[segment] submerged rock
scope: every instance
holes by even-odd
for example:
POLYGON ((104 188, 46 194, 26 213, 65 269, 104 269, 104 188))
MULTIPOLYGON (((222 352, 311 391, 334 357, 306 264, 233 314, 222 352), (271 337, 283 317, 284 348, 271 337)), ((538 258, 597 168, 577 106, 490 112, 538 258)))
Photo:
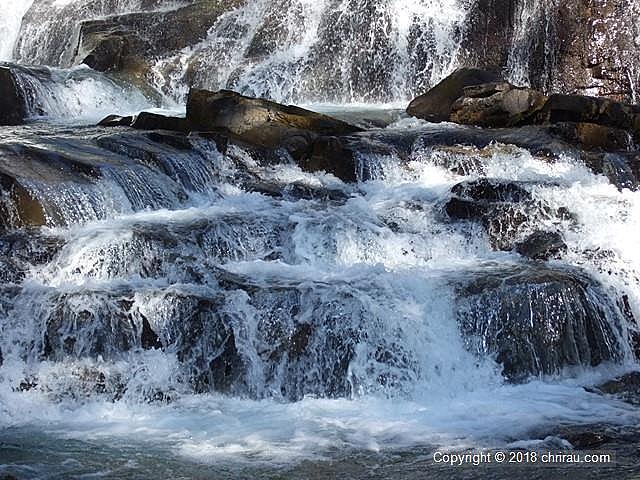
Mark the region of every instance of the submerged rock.
POLYGON ((624 355, 625 347, 618 333, 623 321, 616 307, 612 305, 602 287, 578 271, 562 270, 539 267, 512 266, 483 270, 459 287, 460 297, 458 315, 461 330, 471 351, 481 356, 492 355, 502 367, 503 376, 512 381, 524 381, 530 376, 559 373, 565 366, 596 366, 603 362, 620 360, 624 355))
POLYGON ((23 123, 27 115, 26 102, 22 92, 19 88, 13 75, 10 68, 0 66, 0 125, 17 125, 23 123))
POLYGON ((454 103, 463 95, 465 87, 500 81, 500 76, 496 73, 484 70, 471 68, 462 68, 457 70, 426 93, 414 99, 407 108, 407 114, 433 122, 438 122, 449 121, 454 103))

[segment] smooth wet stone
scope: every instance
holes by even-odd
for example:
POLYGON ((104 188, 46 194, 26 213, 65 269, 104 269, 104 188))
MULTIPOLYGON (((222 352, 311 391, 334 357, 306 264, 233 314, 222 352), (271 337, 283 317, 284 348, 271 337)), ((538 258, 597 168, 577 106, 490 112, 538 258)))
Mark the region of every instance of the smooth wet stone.
POLYGON ((191 89, 187 103, 187 118, 192 125, 193 129, 202 131, 224 129, 243 140, 255 145, 271 148, 285 148, 293 154, 303 151, 312 139, 320 135, 344 135, 360 131, 361 129, 327 116, 298 107, 280 104, 267 100, 243 96, 235 92, 224 90, 217 92, 191 89))
POLYGON ((456 123, 479 126, 487 128, 497 128, 515 126, 530 123, 532 118, 540 111, 545 104, 547 97, 541 93, 529 88, 518 88, 506 82, 500 82, 466 87, 462 96, 452 106, 450 120, 456 123))

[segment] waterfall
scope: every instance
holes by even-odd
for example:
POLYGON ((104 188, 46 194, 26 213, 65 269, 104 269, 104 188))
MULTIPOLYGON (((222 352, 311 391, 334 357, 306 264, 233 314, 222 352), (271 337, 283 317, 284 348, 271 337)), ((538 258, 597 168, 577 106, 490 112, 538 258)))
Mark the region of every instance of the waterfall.
POLYGON ((12 61, 14 48, 18 40, 20 31, 21 23, 24 15, 31 6, 33 0, 22 1, 8 0, 2 0, 0 3, 0 9, 3 13, 0 19, 0 61, 12 61))
POLYGON ((47 67, 25 67, 12 64, 4 64, 10 67, 18 89, 26 102, 27 115, 33 120, 42 119, 83 123, 96 122, 113 113, 134 114, 146 109, 152 109, 159 106, 159 101, 146 95, 136 86, 126 81, 118 80, 94 71, 85 66, 80 66, 65 70, 47 67))
POLYGON ((209 89, 232 88, 247 94, 288 102, 332 102, 337 103, 405 101, 437 82, 457 66, 457 57, 463 37, 467 11, 460 0, 418 1, 388 0, 374 3, 362 0, 326 0, 320 1, 293 0, 280 2, 255 1, 223 15, 210 30, 208 38, 201 43, 178 54, 159 61, 154 68, 155 86, 176 99, 184 98, 186 85, 192 84, 209 89))
POLYGON ((533 85, 548 89, 554 66, 555 47, 554 40, 557 36, 555 30, 555 14, 558 4, 557 0, 522 0, 517 2, 514 14, 514 29, 506 67, 510 81, 516 85, 529 86, 533 85), (537 67, 536 74, 541 71, 543 77, 532 79, 531 67, 537 67), (532 62, 538 62, 542 65, 532 65, 532 62))
MULTIPOLYGON (((640 352, 640 198, 635 147, 625 132, 625 149, 602 152, 559 136, 557 130, 569 123, 494 129, 418 120, 405 114, 406 101, 428 89, 469 58, 469 30, 484 22, 470 17, 479 6, 509 3, 477 0, 39 0, 20 4, 0 0, 0 57, 4 83, 27 113, 23 124, 0 127, 0 472, 27 478, 145 478, 291 478, 351 475, 354 455, 368 468, 366 476, 407 477, 386 472, 390 462, 429 475, 420 462, 435 450, 576 449, 566 429, 606 428, 615 451, 629 426, 640 425, 640 411, 625 398, 597 390, 603 382, 637 369, 640 352), (289 107, 254 107, 274 122, 238 132, 214 122, 204 128, 181 108, 191 87, 226 89, 317 109, 357 127, 289 107), (89 55, 106 58, 101 72, 79 63, 89 55), (133 115, 170 109, 181 118, 133 115), (108 114, 132 115, 128 120, 95 123, 108 114), (304 126, 309 117, 321 124, 320 133, 304 126), (275 123, 296 116, 295 128, 275 123), (283 131, 287 141, 270 142, 283 131)), ((511 41, 499 55, 512 83, 550 88, 558 61, 557 0, 515 1, 511 41)), ((220 101, 265 105, 222 91, 220 101)), ((624 71, 637 96, 636 68, 624 71)))

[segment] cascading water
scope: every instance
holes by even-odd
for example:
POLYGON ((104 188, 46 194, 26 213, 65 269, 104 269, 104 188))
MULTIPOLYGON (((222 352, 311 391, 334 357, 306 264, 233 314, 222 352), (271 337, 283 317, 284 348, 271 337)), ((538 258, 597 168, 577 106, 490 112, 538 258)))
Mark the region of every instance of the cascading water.
POLYGON ((404 101, 421 92, 441 79, 454 68, 464 33, 467 10, 460 0, 416 1, 386 0, 380 3, 360 0, 325 1, 290 0, 281 2, 255 1, 222 16, 210 30, 208 38, 201 43, 178 54, 159 61, 154 67, 155 83, 161 91, 179 100, 184 98, 187 84, 211 89, 231 88, 247 94, 288 102, 371 103, 404 101))
POLYGON ((553 42, 557 35, 553 30, 555 26, 555 19, 553 13, 557 8, 558 2, 554 0, 523 0, 516 3, 514 14, 514 32, 507 62, 507 70, 510 81, 517 85, 528 86, 532 85, 532 62, 541 59, 544 63, 539 70, 544 72, 541 79, 535 79, 535 84, 548 89, 554 65, 555 46, 553 42))
POLYGON ((14 47, 18 39, 23 16, 31 6, 32 1, 21 1, 17 2, 13 0, 2 0, 0 3, 0 11, 4 12, 0 20, 0 61, 8 61, 12 60, 14 47))
MULTIPOLYGON (((303 478, 329 460, 341 474, 351 471, 354 454, 369 469, 365 478, 405 478, 402 468, 436 449, 571 447, 558 432, 561 427, 603 424, 615 429, 640 423, 637 407, 594 391, 592 386, 637 367, 640 333, 640 267, 636 232, 640 231, 640 197, 621 152, 604 156, 599 175, 586 165, 579 148, 552 141, 544 130, 485 130, 404 118, 396 111, 372 112, 324 104, 323 109, 367 128, 345 137, 354 157, 356 181, 348 184, 328 173, 303 171, 291 155, 280 149, 268 152, 217 131, 195 133, 81 125, 109 113, 128 113, 163 105, 161 99, 141 92, 120 76, 71 65, 81 20, 132 12, 180 9, 182 2, 36 0, 24 20, 15 59, 48 67, 11 66, 12 76, 26 100, 31 124, 0 129, 0 471, 26 478, 71 478, 100 475, 107 478, 181 477, 186 478, 303 478), (551 259, 528 258, 519 247, 539 234, 557 235, 563 245, 551 259)), ((192 84, 213 89, 227 87, 284 101, 312 103, 395 103, 421 92, 456 67, 471 3, 465 1, 257 0, 229 6, 197 44, 156 58, 144 73, 164 95, 180 102, 192 84)), ((525 2, 519 12, 509 66, 513 81, 529 82, 526 30, 540 22, 548 2, 525 2)))

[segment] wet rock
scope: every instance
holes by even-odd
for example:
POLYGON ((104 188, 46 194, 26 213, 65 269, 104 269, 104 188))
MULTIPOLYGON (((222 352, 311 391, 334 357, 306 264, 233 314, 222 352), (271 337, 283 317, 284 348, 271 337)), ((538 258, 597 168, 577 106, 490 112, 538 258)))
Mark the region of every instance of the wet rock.
POLYGON ((488 213, 489 207, 472 200, 462 199, 457 197, 453 197, 445 204, 445 211, 451 218, 463 220, 478 220, 488 213))
POLYGON ((488 233, 492 248, 499 250, 512 250, 514 242, 529 220, 537 217, 542 213, 539 206, 532 200, 531 195, 520 183, 486 178, 474 181, 463 182, 454 186, 451 191, 452 196, 443 209, 450 218, 458 220, 467 220, 481 223, 488 233))
POLYGON ((207 0, 199 0, 175 9, 152 11, 143 11, 111 16, 80 22, 74 64, 84 63, 97 71, 125 71, 141 78, 155 58, 179 51, 184 48, 196 44, 206 38, 208 30, 223 13, 237 7, 241 2, 237 0, 229 0, 214 2, 207 0))
POLYGON ((561 270, 538 266, 532 267, 514 266, 486 268, 458 288, 460 294, 458 317, 468 350, 482 356, 491 355, 502 367, 504 376, 511 381, 523 381, 530 376, 559 373, 562 368, 574 365, 595 366, 605 361, 622 361, 624 349, 616 333, 624 321, 602 287, 598 283, 576 270, 561 270))
POLYGON ((250 144, 273 149, 282 148, 286 150, 296 159, 304 155, 313 141, 320 135, 344 135, 360 131, 358 128, 333 118, 297 107, 278 104, 271 101, 243 96, 234 92, 224 90, 216 93, 203 90, 191 89, 187 104, 187 119, 192 125, 193 129, 203 131, 225 129, 237 138, 250 144))
POLYGON ((567 250, 567 247, 560 232, 537 231, 516 244, 516 251, 523 256, 536 260, 547 260, 550 258, 556 257, 567 250))
POLYGON ((474 201, 497 202, 521 202, 531 199, 531 194, 518 182, 503 181, 489 178, 482 178, 482 179, 460 183, 454 186, 451 190, 453 194, 470 199, 474 201))
POLYGON ((24 122, 27 115, 26 102, 21 91, 18 86, 10 68, 0 66, 0 125, 18 125, 24 122))
POLYGON ((624 189, 637 190, 640 185, 640 159, 636 152, 618 152, 612 153, 584 152, 582 158, 585 163, 594 173, 603 175, 608 178, 611 183, 621 190, 624 189))
POLYGON ((540 120, 549 123, 567 122, 588 123, 625 130, 638 137, 640 136, 640 107, 625 104, 608 99, 577 95, 554 94, 549 97, 540 114, 540 120))
POLYGON ((629 133, 626 130, 604 126, 593 123, 582 122, 578 123, 572 122, 560 122, 552 125, 548 128, 551 134, 559 136, 571 144, 587 150, 596 150, 613 151, 626 150, 631 147, 631 141, 629 133))
POLYGON ((41 226, 47 224, 47 217, 43 203, 15 177, 8 174, 3 173, 0 167, 0 193, 3 197, 0 201, 0 230, 4 229, 6 230, 34 226, 41 226))
POLYGON ((167 130, 187 133, 190 129, 189 122, 184 118, 166 116, 148 112, 142 112, 137 115, 131 124, 132 128, 140 130, 167 130))
POLYGON ((570 433, 564 436, 565 439, 570 442, 573 447, 577 449, 594 449, 603 445, 611 441, 610 437, 603 433, 597 432, 577 432, 575 433, 570 433))
POLYGON ((124 126, 129 127, 133 123, 134 117, 132 116, 121 116, 113 114, 115 115, 110 115, 106 117, 97 124, 98 126, 107 127, 113 127, 124 126))
POLYGON ((153 330, 150 325, 148 319, 144 315, 140 314, 140 316, 142 319, 142 325, 141 342, 142 348, 147 350, 152 349, 162 349, 162 343, 159 337, 153 330))
POLYGON ((636 405, 640 405, 640 372, 631 372, 604 383, 595 387, 595 391, 615 396, 629 403, 636 405))
POLYGON ((493 82, 497 82, 501 80, 500 76, 494 72, 471 68, 462 68, 457 70, 426 93, 414 99, 407 108, 407 114, 433 122, 438 122, 449 121, 453 104, 463 95, 465 86, 466 87, 493 82))
POLYGON ((529 88, 518 88, 506 82, 500 82, 467 87, 463 91, 463 95, 453 104, 451 109, 450 120, 457 123, 484 127, 497 128, 514 126, 529 123, 531 118, 535 116, 545 104, 547 97, 539 92, 529 88))
POLYGON ((358 181, 357 172, 358 165, 355 151, 347 144, 337 137, 320 137, 312 143, 310 153, 304 156, 300 161, 300 165, 305 171, 314 172, 324 171, 332 174, 345 182, 354 182, 358 181))

